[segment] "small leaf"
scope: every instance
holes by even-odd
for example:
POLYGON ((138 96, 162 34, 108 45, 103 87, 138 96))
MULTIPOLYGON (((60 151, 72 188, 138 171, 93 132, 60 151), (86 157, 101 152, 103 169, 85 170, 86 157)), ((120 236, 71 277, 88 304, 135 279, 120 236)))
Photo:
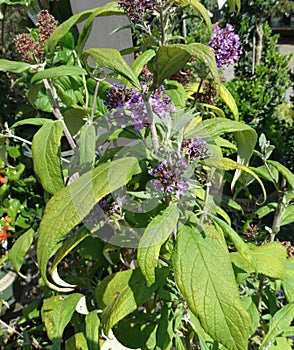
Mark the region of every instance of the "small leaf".
POLYGON ((47 118, 29 118, 27 119, 21 120, 15 123, 11 126, 11 128, 15 128, 19 126, 26 125, 32 125, 41 126, 48 122, 52 121, 51 119, 47 118))
POLYGON ((216 217, 212 220, 215 222, 221 227, 223 231, 230 239, 234 245, 235 247, 239 252, 248 262, 251 265, 257 269, 257 264, 255 260, 254 256, 249 248, 243 240, 238 234, 236 231, 231 228, 231 226, 226 223, 222 220, 216 217))
POLYGON ((59 241, 65 236, 86 217, 97 202, 106 195, 128 183, 133 175, 137 174, 141 171, 136 158, 129 157, 112 161, 111 163, 105 163, 84 174, 77 180, 68 186, 62 189, 51 198, 46 207, 44 216, 40 224, 39 235, 37 250, 38 263, 42 277, 47 284, 52 288, 57 287, 48 281, 46 274, 47 266, 48 261, 60 246, 59 241))
POLYGON ((75 66, 61 65, 63 66, 59 66, 46 69, 41 71, 37 73, 32 77, 31 82, 32 84, 37 82, 43 79, 49 79, 53 78, 54 79, 59 77, 77 75, 86 75, 87 71, 84 69, 80 67, 75 66))
POLYGON ((239 114, 237 105, 233 97, 227 88, 222 84, 220 84, 220 87, 219 92, 220 96, 229 108, 231 111, 233 115, 235 120, 238 120, 239 118, 239 114))
POLYGON ((144 67, 155 55, 156 54, 154 50, 150 49, 145 51, 140 55, 131 63, 130 67, 136 76, 138 77, 141 73, 144 67))
MULTIPOLYGON (((78 332, 76 333, 65 341, 65 350, 89 350, 85 336, 82 332, 78 332)), ((97 345, 96 348, 97 350, 97 345)), ((50 349, 53 350, 55 349, 50 349)))
POLYGON ((157 269, 156 277, 156 281, 152 286, 148 287, 146 285, 145 278, 138 269, 119 272, 108 276, 99 284, 96 290, 96 297, 99 307, 103 308, 102 321, 103 328, 106 334, 108 334, 109 330, 117 323, 140 306, 159 288, 164 285, 169 271, 170 270, 166 268, 157 269))
POLYGON ((178 109, 184 109, 186 105, 187 97, 186 92, 184 88, 181 84, 176 81, 171 80, 167 80, 165 84, 165 92, 172 100, 174 106, 178 109))
POLYGON ((98 317, 97 310, 93 310, 93 311, 86 315, 85 319, 86 331, 86 336, 88 347, 89 350, 97 350, 97 344, 99 344, 99 334, 100 320, 98 317))
POLYGON ((84 124, 80 130, 79 149, 79 155, 81 171, 82 173, 91 169, 94 163, 96 156, 96 130, 94 125, 92 124, 84 124))
POLYGON ((136 76, 132 70, 128 65, 119 52, 120 51, 110 48, 93 48, 84 51, 83 56, 84 61, 87 61, 90 56, 94 61, 100 65, 109 69, 116 73, 120 74, 122 76, 127 80, 133 85, 139 89, 141 89, 140 83, 136 76))
POLYGON ((207 9, 203 6, 201 2, 197 0, 176 0, 175 2, 179 3, 183 6, 190 5, 194 7, 200 14, 203 18, 208 28, 209 32, 209 34, 211 34, 212 28, 211 24, 211 20, 207 9))
POLYGON ((20 270, 22 266, 25 261, 25 257, 28 251, 32 244, 34 237, 34 233, 35 233, 33 229, 29 229, 29 230, 22 234, 15 242, 12 247, 9 251, 8 257, 12 264, 16 272, 19 273, 20 270))
POLYGON ((287 207, 286 208, 282 215, 281 221, 280 222, 280 226, 284 226, 289 224, 293 222, 294 222, 294 206, 293 204, 287 207))
MULTIPOLYGON (((247 130, 239 131, 235 132, 234 135, 238 148, 237 162, 243 165, 247 166, 253 153, 253 151, 257 141, 257 136, 256 132, 252 129, 251 130, 247 130)), ((234 177, 231 184, 231 188, 233 189, 236 183, 242 172, 242 169, 237 169, 235 172, 234 177)))
POLYGON ((266 244, 252 248, 252 252, 257 262, 258 272, 270 277, 278 279, 282 279, 285 273, 286 263, 287 259, 286 257, 287 255, 286 248, 280 244, 276 242, 271 242, 266 244))
POLYGON ((243 350, 247 349, 247 345, 249 322, 249 317, 240 300, 228 251, 222 241, 216 237, 209 235, 205 235, 205 230, 194 227, 184 226, 180 232, 177 240, 174 258, 174 269, 176 282, 183 296, 192 312, 198 317, 203 328, 213 339, 218 341, 230 350, 243 350))
POLYGON ((31 65, 27 63, 23 62, 13 61, 5 59, 0 59, 0 71, 15 73, 22 73, 30 69, 31 67, 31 65))
POLYGON ((291 188, 294 189, 294 174, 287 168, 278 162, 276 161, 271 160, 267 160, 268 164, 269 164, 276 168, 279 172, 287 181, 291 188))
POLYGON ((170 205, 160 214, 155 217, 148 225, 144 232, 142 237, 140 240, 138 248, 138 264, 144 277, 146 278, 148 286, 152 285, 155 281, 155 269, 157 264, 157 260, 159 256, 160 249, 162 245, 168 238, 175 228, 177 224, 179 217, 179 213, 178 209, 174 205, 170 205))
POLYGON ((292 302, 284 306, 278 311, 275 314, 270 322, 269 330, 263 341, 261 345, 263 347, 261 348, 266 348, 269 344, 275 341, 276 337, 280 336, 286 328, 290 325, 293 320, 294 310, 294 302, 292 302))
POLYGON ((60 121, 51 121, 44 124, 34 136, 32 144, 32 150, 34 166, 34 169, 40 180, 44 189, 51 194, 54 194, 64 187, 64 183, 61 166, 60 155, 60 141, 63 131, 63 123, 60 121))
POLYGON ((284 275, 282 279, 282 285, 286 298, 288 302, 293 302, 294 300, 294 257, 291 257, 291 258, 287 260, 286 266, 286 270, 284 275))
POLYGON ((47 299, 45 299, 42 307, 41 312, 42 319, 45 325, 48 337, 55 345, 57 344, 59 348, 63 333, 65 328, 70 321, 75 311, 76 306, 78 302, 83 295, 77 293, 66 296, 53 296, 47 299))
POLYGON ((78 42, 76 47, 76 51, 77 51, 79 56, 81 56, 82 52, 83 49, 91 32, 95 18, 101 16, 123 15, 125 14, 123 10, 119 8, 118 4, 114 2, 111 2, 99 8, 95 9, 89 17, 86 22, 80 33, 78 40, 78 42))

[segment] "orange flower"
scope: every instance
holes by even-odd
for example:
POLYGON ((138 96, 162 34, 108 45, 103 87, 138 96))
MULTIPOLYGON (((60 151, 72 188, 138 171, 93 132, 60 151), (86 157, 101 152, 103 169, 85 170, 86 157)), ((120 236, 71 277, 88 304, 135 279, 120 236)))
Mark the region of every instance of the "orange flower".
POLYGON ((0 231, 0 244, 9 237, 9 233, 5 231, 0 231))
POLYGON ((0 185, 4 184, 8 181, 7 180, 0 172, 0 185))

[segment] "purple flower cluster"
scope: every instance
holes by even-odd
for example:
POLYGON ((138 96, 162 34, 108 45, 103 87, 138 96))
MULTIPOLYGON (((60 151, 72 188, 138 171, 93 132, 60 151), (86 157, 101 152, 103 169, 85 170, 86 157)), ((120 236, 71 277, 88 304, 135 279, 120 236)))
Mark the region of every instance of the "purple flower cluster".
POLYGON ((212 36, 209 42, 210 47, 213 48, 216 60, 217 66, 219 68, 233 64, 238 62, 241 54, 242 54, 242 50, 239 35, 234 32, 234 28, 231 24, 227 24, 225 28, 221 28, 220 26, 216 26, 213 30, 212 36))
POLYGON ((198 136, 188 139, 183 139, 181 147, 181 156, 185 157, 185 160, 177 159, 168 160, 170 161, 165 160, 155 165, 154 169, 148 170, 149 175, 158 178, 154 181, 154 185, 156 189, 162 192, 166 192, 171 193, 175 191, 178 191, 180 195, 184 195, 189 188, 188 180, 185 176, 185 171, 188 167, 188 164, 196 160, 196 159, 203 160, 209 157, 208 152, 208 146, 206 141, 198 136))
POLYGON ((188 139, 184 139, 181 146, 182 154, 188 157, 190 161, 193 161, 197 159, 203 160, 208 158, 209 157, 208 152, 208 146, 206 141, 200 137, 199 136, 195 136, 195 137, 188 139))
POLYGON ((130 1, 118 1, 118 2, 120 6, 125 12, 131 21, 132 22, 136 23, 136 22, 140 23, 145 15, 147 11, 153 11, 154 9, 154 1, 152 0, 134 0, 130 1))
POLYGON ((177 160, 169 161, 165 160, 155 165, 156 168, 148 170, 148 174, 158 179, 154 181, 154 185, 156 189, 162 192, 166 192, 171 193, 175 191, 178 191, 180 195, 184 195, 189 187, 187 180, 184 176, 184 171, 187 169, 188 165, 185 161, 181 160, 177 160))
MULTIPOLYGON (((121 8, 122 8, 129 18, 131 22, 136 23, 141 23, 143 20, 145 16, 148 11, 150 12, 157 11, 159 10, 159 6, 165 6, 165 4, 169 1, 167 0, 135 0, 129 1, 131 0, 122 1, 124 0, 119 0, 118 2, 121 8)), ((175 3, 171 5, 174 7, 179 7, 179 4, 175 3)))
POLYGON ((108 195, 104 197, 98 202, 99 207, 105 212, 109 211, 116 212, 119 210, 119 205, 114 202, 111 196, 108 195))
MULTIPOLYGON (((123 85, 114 84, 110 89, 104 102, 110 111, 115 109, 114 113, 107 118, 111 122, 117 122, 120 127, 124 127, 128 125, 133 125, 136 131, 138 131, 149 125, 148 115, 145 103, 143 98, 139 91, 130 89, 123 85)), ((172 100, 164 93, 164 88, 161 87, 152 92, 149 101, 152 109, 161 119, 176 111, 172 104, 172 100)))

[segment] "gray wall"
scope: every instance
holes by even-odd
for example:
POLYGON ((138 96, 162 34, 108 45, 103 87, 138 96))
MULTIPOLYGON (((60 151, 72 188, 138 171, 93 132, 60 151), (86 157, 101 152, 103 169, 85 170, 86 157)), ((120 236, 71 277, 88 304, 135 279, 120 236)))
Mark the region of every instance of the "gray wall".
MULTIPOLYGON (((128 24, 128 19, 124 16, 112 16, 108 17, 98 17, 94 22, 92 32, 86 44, 86 48, 94 48, 96 47, 101 48, 105 47, 114 48, 120 50, 131 47, 132 46, 131 33, 129 29, 125 29, 114 34, 110 35, 111 32, 119 26, 128 24)), ((112 0, 72 0, 71 3, 72 9, 74 14, 87 10, 92 8, 99 7, 111 1, 112 0)), ((133 59, 133 55, 123 56, 130 63, 133 59)), ((83 26, 83 22, 78 25, 79 30, 83 26)))

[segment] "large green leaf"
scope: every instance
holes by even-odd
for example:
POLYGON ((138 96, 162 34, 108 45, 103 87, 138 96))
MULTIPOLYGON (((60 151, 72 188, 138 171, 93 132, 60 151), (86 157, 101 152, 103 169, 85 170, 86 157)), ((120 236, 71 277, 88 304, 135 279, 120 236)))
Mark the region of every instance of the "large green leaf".
POLYGON ((95 62, 104 67, 105 67, 122 76, 134 86, 139 89, 141 88, 140 83, 137 77, 127 63, 123 58, 118 50, 110 48, 92 48, 84 51, 83 57, 86 62, 90 56, 95 62))
POLYGON ((81 127, 80 131, 79 148, 79 155, 80 165, 82 172, 84 172, 92 168, 93 165, 96 157, 96 129, 94 125, 92 124, 85 124, 81 127))
POLYGON ((243 350, 247 349, 248 343, 249 317, 240 300, 228 251, 222 241, 217 236, 205 234, 205 228, 202 233, 200 228, 184 226, 180 232, 177 240, 174 258, 174 269, 176 282, 181 292, 189 307, 192 311, 199 319, 203 328, 213 339, 218 341, 230 350, 243 350))
POLYGON ((278 279, 282 279, 284 275, 286 270, 286 266, 287 256, 286 248, 277 242, 271 242, 261 246, 257 246, 252 248, 252 252, 257 262, 258 272, 270 277, 278 279))
POLYGON ((21 120, 15 123, 11 126, 11 128, 15 128, 19 126, 26 125, 34 125, 41 126, 45 124, 46 123, 51 121, 51 119, 47 118, 29 118, 27 119, 21 120))
POLYGON ((146 278, 148 286, 152 285, 155 281, 155 269, 157 264, 157 260, 159 256, 160 249, 162 245, 168 238, 175 228, 177 224, 179 217, 179 213, 178 209, 174 205, 170 205, 160 214, 155 217, 149 224, 145 230, 141 239, 140 240, 138 250, 138 264, 144 277, 146 278))
POLYGON ((283 333, 286 328, 290 325, 293 320, 294 310, 294 302, 292 302, 284 306, 277 312, 275 314, 270 322, 269 330, 263 341, 261 345, 261 348, 266 349, 270 342, 274 342, 276 338, 277 337, 283 333))
POLYGON ((59 66, 46 69, 39 72, 34 75, 31 80, 31 83, 35 83, 43 79, 48 79, 61 77, 65 76, 80 75, 86 75, 87 71, 84 69, 80 67, 75 66, 61 65, 63 66, 59 66))
POLYGON ((159 48, 154 59, 150 62, 148 66, 151 71, 154 75, 153 87, 156 88, 161 85, 164 79, 168 78, 177 72, 184 67, 191 57, 195 57, 197 59, 201 61, 206 65, 212 76, 217 83, 219 82, 219 77, 214 55, 212 50, 206 45, 200 43, 188 44, 190 45, 180 44, 164 45, 159 48))
POLYGON ((200 14, 203 18, 208 28, 210 34, 212 30, 211 21, 208 11, 202 4, 200 1, 196 0, 176 0, 175 2, 179 3, 183 6, 190 5, 194 7, 200 14))
MULTIPOLYGON (((96 15, 95 17, 103 16, 120 15, 124 14, 123 10, 119 10, 117 2, 111 2, 107 4, 98 8, 94 8, 77 14, 71 17, 67 20, 58 26, 56 29, 47 41, 45 46, 46 50, 49 54, 53 55, 53 54, 58 43, 63 36, 68 33, 73 26, 85 20, 95 13, 96 15)), ((83 34, 83 38, 80 39, 80 43, 84 41, 85 34, 83 34)))
POLYGON ((164 285, 169 271, 167 268, 161 268, 156 271, 156 281, 152 286, 148 287, 146 285, 146 281, 144 277, 138 269, 119 272, 106 277, 98 286, 96 290, 96 297, 99 307, 103 308, 102 319, 101 319, 103 328, 108 335, 109 330, 119 321, 142 305, 152 294, 155 290, 164 285))
POLYGON ((155 51, 151 49, 145 51, 140 55, 132 62, 130 66, 136 76, 138 77, 141 73, 144 67, 155 55, 155 51))
POLYGON ((71 319, 75 311, 77 303, 83 295, 76 293, 68 296, 53 296, 47 299, 45 299, 42 307, 41 312, 42 319, 45 325, 48 337, 53 343, 54 349, 60 349, 60 344, 64 330, 67 325, 71 319))
POLYGON ((31 67, 31 65, 27 63, 24 62, 12 61, 5 59, 0 59, 0 71, 15 73, 22 73, 30 69, 31 67))
POLYGON ((51 121, 45 123, 34 136, 32 144, 32 152, 34 165, 34 169, 40 180, 44 189, 51 194, 54 194, 64 187, 64 183, 61 166, 60 155, 60 142, 63 131, 63 123, 60 121, 51 121))
POLYGON ((57 287, 48 281, 46 274, 47 264, 50 258, 58 249, 60 240, 66 235, 87 216, 97 202, 106 195, 128 183, 132 176, 139 173, 141 170, 135 157, 128 157, 103 164, 84 174, 77 180, 68 186, 60 190, 48 203, 45 210, 45 214, 40 225, 37 253, 39 266, 42 277, 49 286, 56 289, 57 287))

